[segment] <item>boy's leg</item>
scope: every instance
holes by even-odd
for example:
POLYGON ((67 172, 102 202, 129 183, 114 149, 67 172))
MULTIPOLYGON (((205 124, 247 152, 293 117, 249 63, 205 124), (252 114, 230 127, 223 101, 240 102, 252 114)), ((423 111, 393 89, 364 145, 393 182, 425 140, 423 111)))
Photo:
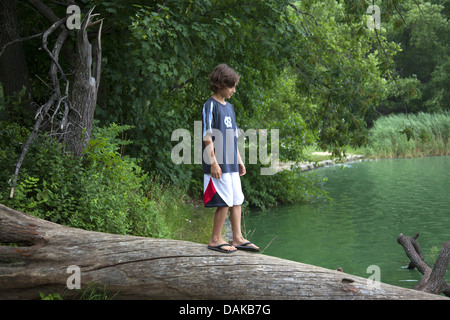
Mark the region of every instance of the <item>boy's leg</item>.
MULTIPOLYGON (((209 246, 213 247, 226 243, 226 242, 222 237, 222 230, 228 211, 228 207, 217 207, 214 218, 214 221, 213 230, 211 238, 209 242, 209 246)), ((228 246, 222 246, 221 249, 229 251, 237 250, 234 246, 230 245, 228 246)))
MULTIPOLYGON (((250 242, 244 238, 241 231, 241 205, 234 205, 230 210, 230 218, 232 226, 233 234, 233 238, 232 245, 234 246, 238 246, 248 242, 250 242)), ((260 249, 258 247, 252 243, 252 244, 247 245, 247 247, 251 247, 256 249, 260 249)))
POLYGON ((235 206, 231 207, 230 214, 230 218, 232 226, 233 238, 233 244, 237 245, 242 244, 243 238, 241 230, 241 205, 233 205, 235 206))

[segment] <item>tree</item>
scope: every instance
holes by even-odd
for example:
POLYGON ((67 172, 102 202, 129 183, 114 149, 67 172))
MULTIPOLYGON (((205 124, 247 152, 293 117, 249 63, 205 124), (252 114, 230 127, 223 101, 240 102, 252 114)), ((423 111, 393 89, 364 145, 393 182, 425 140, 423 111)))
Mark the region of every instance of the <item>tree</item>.
POLYGON ((383 113, 396 112, 437 112, 449 110, 448 87, 449 79, 448 72, 450 61, 449 41, 450 27, 448 16, 449 1, 430 1, 420 0, 418 1, 401 1, 391 14, 385 16, 386 36, 387 38, 400 44, 402 50, 394 59, 394 76, 397 82, 390 83, 390 97, 387 102, 382 105, 380 109, 383 113))
POLYGON ((350 1, 343 3, 335 1, 303 1, 295 5, 290 4, 296 14, 294 22, 303 26, 305 34, 292 44, 294 53, 289 60, 292 68, 297 74, 297 94, 303 98, 304 103, 297 107, 297 113, 301 114, 315 135, 321 148, 339 155, 346 146, 360 146, 365 144, 367 135, 367 126, 374 117, 375 107, 385 99, 387 92, 385 86, 389 71, 389 63, 399 48, 396 44, 387 41, 385 37, 368 28, 365 3, 360 1, 350 1))
MULTIPOLYGON (((96 105, 97 93, 100 79, 101 61, 101 47, 100 42, 101 24, 97 35, 94 56, 88 38, 86 29, 89 25, 93 25, 92 18, 96 15, 92 15, 92 8, 87 14, 77 33, 77 38, 75 50, 76 62, 74 66, 73 89, 70 89, 70 81, 66 71, 61 67, 60 58, 60 53, 65 42, 69 37, 69 31, 66 25, 67 17, 59 19, 50 8, 38 0, 33 0, 29 2, 44 16, 53 24, 42 35, 42 47, 47 54, 50 61, 50 68, 49 75, 51 82, 48 86, 52 89, 49 99, 36 111, 34 128, 23 148, 22 153, 17 163, 11 191, 11 198, 13 195, 20 168, 29 146, 44 123, 50 134, 60 134, 70 150, 75 156, 80 156, 89 139, 96 105), (52 49, 48 49, 49 37, 58 29, 59 33, 52 49)), ((17 24, 10 24, 11 29, 18 35, 17 24)), ((9 13, 14 14, 14 10, 10 9, 9 13)))
POLYGON ((0 80, 3 90, 3 95, 7 105, 7 114, 3 117, 20 121, 24 121, 29 124, 35 109, 32 104, 31 83, 19 33, 19 25, 16 12, 16 1, 1 0, 0 3, 0 80))

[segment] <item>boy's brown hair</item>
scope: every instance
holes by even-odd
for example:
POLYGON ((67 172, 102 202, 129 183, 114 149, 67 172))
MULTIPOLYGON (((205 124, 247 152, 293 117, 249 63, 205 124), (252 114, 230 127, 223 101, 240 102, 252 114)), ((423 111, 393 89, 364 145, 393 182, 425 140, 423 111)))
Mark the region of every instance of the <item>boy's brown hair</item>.
POLYGON ((215 93, 220 89, 227 87, 231 88, 235 86, 239 81, 240 77, 237 72, 226 64, 221 64, 216 66, 209 76, 210 80, 210 89, 215 93))

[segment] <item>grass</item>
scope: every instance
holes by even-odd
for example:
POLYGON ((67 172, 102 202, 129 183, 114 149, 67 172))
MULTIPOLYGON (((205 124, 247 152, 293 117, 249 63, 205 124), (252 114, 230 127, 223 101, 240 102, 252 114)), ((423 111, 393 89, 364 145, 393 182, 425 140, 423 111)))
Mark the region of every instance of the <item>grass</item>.
POLYGON ((369 142, 365 152, 368 157, 387 158, 414 157, 441 155, 449 155, 449 149, 448 142, 450 130, 450 118, 449 113, 435 114, 418 113, 413 115, 400 114, 383 117, 377 120, 374 125, 369 134, 369 142))
POLYGON ((177 228, 173 224, 174 230, 172 239, 189 241, 206 244, 210 238, 213 226, 213 219, 215 210, 213 210, 210 208, 204 208, 203 203, 200 205, 194 204, 188 211, 184 213, 184 216, 178 218, 177 228))
MULTIPOLYGON (((347 147, 345 150, 346 154, 358 154, 362 155, 366 158, 403 158, 429 156, 444 155, 449 155, 450 114, 446 113, 432 114, 422 113, 407 115, 403 114, 391 115, 379 118, 374 125, 369 131, 368 143, 365 147, 357 148, 347 147)), ((314 146, 309 146, 305 149, 306 161, 315 162, 331 159, 334 156, 319 153, 323 151, 314 146)))
POLYGON ((93 283, 88 283, 86 288, 81 289, 77 290, 70 296, 68 296, 69 290, 66 288, 63 289, 62 293, 55 293, 45 294, 42 292, 40 292, 40 296, 41 300, 113 300, 118 293, 118 292, 113 293, 108 290, 107 285, 104 285, 103 288, 98 287, 93 283))

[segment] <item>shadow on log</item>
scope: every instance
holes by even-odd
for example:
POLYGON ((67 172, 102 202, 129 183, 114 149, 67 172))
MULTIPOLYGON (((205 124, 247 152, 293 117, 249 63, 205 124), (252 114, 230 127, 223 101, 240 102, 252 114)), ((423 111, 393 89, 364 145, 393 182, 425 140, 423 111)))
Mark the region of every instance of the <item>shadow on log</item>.
POLYGON ((68 267, 74 265, 80 268, 81 290, 90 282, 103 289, 105 285, 115 295, 115 299, 320 299, 445 299, 445 297, 410 289, 379 283, 373 284, 366 279, 337 271, 254 253, 238 252, 231 254, 223 254, 206 249, 206 245, 182 241, 116 235, 82 230, 58 225, 0 205, 0 259, 0 299, 39 299, 40 293, 47 294, 64 292, 64 298, 75 296, 77 290, 68 290, 66 286, 71 273, 67 273, 68 267))

